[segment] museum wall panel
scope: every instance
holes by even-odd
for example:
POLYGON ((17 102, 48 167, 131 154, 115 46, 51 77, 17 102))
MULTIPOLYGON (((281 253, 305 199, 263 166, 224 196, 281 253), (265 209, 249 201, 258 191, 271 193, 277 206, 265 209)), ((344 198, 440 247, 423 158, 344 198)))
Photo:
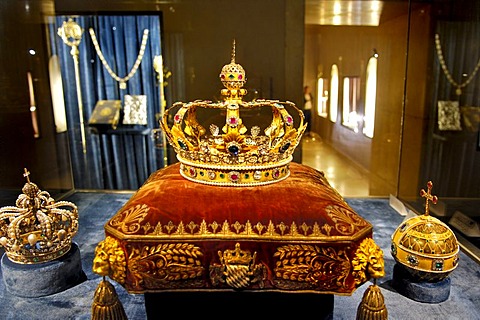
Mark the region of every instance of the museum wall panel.
POLYGON ((42 13, 49 8, 42 2, 30 2, 29 10, 25 10, 25 4, 17 1, 1 1, 0 8, 2 41, 0 54, 2 73, 1 71, 0 90, 2 94, 0 100, 0 152, 2 156, 0 162, 0 189, 13 189, 17 190, 25 181, 23 176, 24 168, 28 169, 36 180, 42 182, 43 187, 51 190, 52 194, 69 190, 73 188, 67 138, 61 133, 56 133, 49 91, 48 64, 46 42, 42 26, 42 13), (31 73, 32 85, 29 90, 27 72, 31 73))

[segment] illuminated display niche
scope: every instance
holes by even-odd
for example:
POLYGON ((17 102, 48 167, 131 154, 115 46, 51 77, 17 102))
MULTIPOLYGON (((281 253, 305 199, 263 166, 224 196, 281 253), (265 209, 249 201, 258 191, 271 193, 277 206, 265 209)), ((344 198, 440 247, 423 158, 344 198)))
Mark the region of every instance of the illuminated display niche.
POLYGON ((364 124, 363 131, 364 135, 372 139, 374 135, 374 124, 375 116, 376 98, 377 76, 377 58, 371 57, 368 62, 366 74, 366 86, 365 105, 364 124))

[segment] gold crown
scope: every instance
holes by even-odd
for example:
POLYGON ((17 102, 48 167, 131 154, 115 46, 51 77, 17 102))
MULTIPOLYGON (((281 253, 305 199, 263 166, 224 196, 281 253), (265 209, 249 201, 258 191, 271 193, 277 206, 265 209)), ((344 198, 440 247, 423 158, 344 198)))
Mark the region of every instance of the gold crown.
POLYGON ((289 164, 293 158, 293 152, 300 141, 305 128, 303 112, 291 102, 282 102, 275 100, 255 100, 247 102, 241 100, 248 92, 243 87, 246 82, 246 74, 242 66, 235 62, 235 41, 233 46, 231 63, 224 66, 221 71, 220 78, 225 88, 221 90, 223 101, 215 103, 210 101, 202 101, 198 100, 187 103, 177 102, 170 108, 166 110, 160 124, 169 142, 173 146, 180 164, 180 172, 183 177, 190 180, 206 184, 224 186, 251 186, 269 184, 286 179, 290 175, 289 164), (271 109, 272 122, 263 131, 259 125, 251 125, 249 134, 246 126, 240 115, 240 110, 250 111, 257 110, 263 111, 265 107, 271 109), (208 109, 220 110, 226 120, 219 125, 213 123, 209 124, 210 133, 199 123, 198 118, 211 121, 215 120, 215 116, 208 117, 208 109), (174 113, 172 126, 168 125, 169 115, 174 113), (294 127, 294 117, 288 111, 293 110, 298 126, 294 127))
POLYGON ((6 255, 11 261, 22 264, 33 264, 47 262, 59 258, 70 250, 72 239, 78 229, 78 211, 76 205, 70 202, 64 201, 55 202, 46 191, 41 191, 36 184, 30 182, 29 173, 26 168, 24 175, 28 181, 22 189, 23 193, 19 195, 16 201, 16 206, 8 206, 0 208, 0 244, 5 250, 6 255))

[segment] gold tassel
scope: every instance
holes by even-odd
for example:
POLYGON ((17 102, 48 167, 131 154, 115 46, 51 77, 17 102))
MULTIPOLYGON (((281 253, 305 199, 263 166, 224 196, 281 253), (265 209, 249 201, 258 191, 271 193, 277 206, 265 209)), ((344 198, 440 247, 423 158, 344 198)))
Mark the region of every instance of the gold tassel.
POLYGON ((92 320, 127 320, 127 316, 115 290, 114 286, 110 283, 103 276, 103 280, 99 284, 95 292, 92 307, 92 320))
POLYGON ((368 287, 363 296, 362 301, 357 309, 357 313, 356 320, 384 320, 388 319, 388 311, 385 305, 383 295, 380 290, 380 287, 376 286, 376 282, 368 287))

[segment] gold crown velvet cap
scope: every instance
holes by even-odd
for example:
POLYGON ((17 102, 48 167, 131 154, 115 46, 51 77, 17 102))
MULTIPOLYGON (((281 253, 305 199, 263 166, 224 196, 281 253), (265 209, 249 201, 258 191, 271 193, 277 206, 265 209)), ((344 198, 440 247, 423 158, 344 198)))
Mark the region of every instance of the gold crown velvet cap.
POLYGON ((205 184, 223 186, 254 186, 274 183, 285 179, 290 175, 289 164, 293 158, 293 153, 301 139, 306 127, 303 112, 294 103, 259 99, 246 102, 241 99, 248 93, 243 87, 246 82, 246 74, 242 66, 235 62, 235 43, 234 41, 231 62, 222 68, 220 78, 225 88, 220 91, 224 101, 218 102, 196 100, 188 103, 177 102, 170 108, 166 110, 160 124, 170 144, 174 149, 181 164, 180 173, 186 179, 205 184), (261 124, 254 124, 248 129, 240 114, 241 109, 251 119, 258 120, 262 119, 259 115, 263 111, 252 111, 268 108, 272 118, 270 124, 262 131, 261 124), (221 115, 222 122, 218 124, 207 122, 221 115), (209 126, 209 133, 200 122, 200 118, 206 121, 209 126), (213 110, 216 114, 207 113, 213 110), (299 122, 295 127, 294 120, 299 122), (169 119, 173 123, 169 126, 169 119))
POLYGON ((25 168, 25 175, 27 182, 22 189, 23 193, 19 195, 16 201, 16 206, 8 206, 0 208, 0 244, 5 250, 7 257, 12 261, 21 264, 33 264, 42 263, 57 259, 67 253, 71 249, 72 238, 78 230, 78 211, 76 205, 70 202, 64 201, 55 202, 48 192, 40 190, 36 184, 32 183, 28 177, 30 173, 25 168))

